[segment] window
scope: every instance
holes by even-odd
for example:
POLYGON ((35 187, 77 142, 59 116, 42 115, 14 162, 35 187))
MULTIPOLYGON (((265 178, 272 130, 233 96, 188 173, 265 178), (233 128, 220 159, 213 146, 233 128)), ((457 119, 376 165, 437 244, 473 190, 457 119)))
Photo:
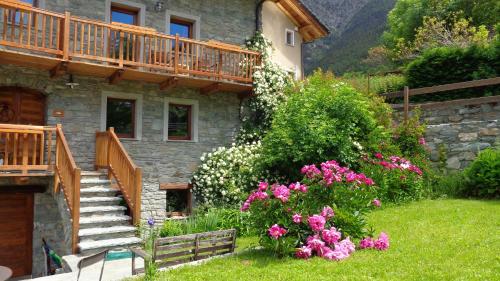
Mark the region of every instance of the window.
POLYGON ((165 98, 164 115, 164 140, 169 141, 183 141, 198 142, 198 100, 174 98, 167 97, 165 98))
MULTIPOLYGON (((11 12, 9 16, 9 20, 7 20, 11 23, 19 24, 21 19, 21 13, 18 9, 16 12, 12 11, 11 12)), ((39 7, 39 0, 22 0, 20 1, 29 4, 30 4, 34 7, 39 7)), ((23 24, 26 25, 28 24, 28 15, 27 13, 23 13, 23 24)), ((32 25, 34 25, 34 19, 32 22, 32 25)))
POLYGON ((286 29, 286 44, 290 46, 295 46, 295 31, 288 29, 286 29))
POLYGON ((127 24, 132 25, 139 25, 138 20, 139 14, 139 10, 137 9, 115 4, 113 3, 111 6, 111 22, 115 22, 127 24))
POLYGON ((171 18, 170 23, 170 34, 173 35, 179 34, 180 37, 191 38, 193 38, 193 22, 188 21, 174 18, 171 18))
POLYGON ((192 105, 169 104, 169 115, 168 132, 169 140, 191 140, 191 127, 192 105))
POLYGON ((115 132, 118 137, 129 138, 135 138, 135 114, 136 100, 125 99, 111 98, 107 97, 106 124, 106 128, 114 127, 115 132))

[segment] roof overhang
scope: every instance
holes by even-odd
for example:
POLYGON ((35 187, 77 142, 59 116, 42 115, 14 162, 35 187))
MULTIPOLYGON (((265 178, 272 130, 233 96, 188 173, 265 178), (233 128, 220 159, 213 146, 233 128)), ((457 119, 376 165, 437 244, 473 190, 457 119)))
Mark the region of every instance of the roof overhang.
POLYGON ((329 32, 328 28, 318 20, 314 14, 299 0, 272 0, 292 21, 299 28, 299 32, 302 36, 305 42, 310 42, 317 39, 327 36, 329 32))

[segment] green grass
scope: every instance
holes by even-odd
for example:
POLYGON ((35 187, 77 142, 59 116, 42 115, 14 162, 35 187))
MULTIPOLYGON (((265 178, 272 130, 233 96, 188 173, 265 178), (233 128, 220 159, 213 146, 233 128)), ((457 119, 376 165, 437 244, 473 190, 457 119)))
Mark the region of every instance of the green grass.
POLYGON ((200 266, 189 266, 161 273, 160 280, 271 280, 275 281, 282 280, 499 280, 500 272, 500 201, 444 200, 430 200, 382 209, 371 214, 369 220, 377 232, 384 231, 389 234, 391 241, 390 249, 384 252, 369 250, 355 252, 350 258, 340 262, 327 261, 319 258, 304 261, 291 258, 279 259, 273 257, 265 251, 252 249, 257 243, 257 238, 243 238, 238 240, 238 255, 232 257, 213 260, 200 266))

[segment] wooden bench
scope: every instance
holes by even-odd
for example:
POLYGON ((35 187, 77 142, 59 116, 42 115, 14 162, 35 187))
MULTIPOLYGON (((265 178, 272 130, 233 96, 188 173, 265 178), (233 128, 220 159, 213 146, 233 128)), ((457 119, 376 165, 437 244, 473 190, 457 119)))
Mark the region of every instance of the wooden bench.
POLYGON ((212 257, 234 252, 235 247, 236 231, 235 229, 209 232, 162 238, 157 239, 154 244, 153 257, 142 249, 138 248, 132 248, 132 274, 144 273, 144 268, 136 269, 135 262, 136 257, 141 257, 146 261, 152 259, 159 268, 163 268, 195 261, 206 259, 212 257))

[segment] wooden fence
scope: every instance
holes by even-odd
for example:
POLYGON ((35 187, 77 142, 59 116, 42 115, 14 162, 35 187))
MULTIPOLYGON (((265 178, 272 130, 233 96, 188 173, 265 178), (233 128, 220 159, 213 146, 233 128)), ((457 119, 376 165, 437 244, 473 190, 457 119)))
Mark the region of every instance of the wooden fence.
POLYGON ((444 106, 450 106, 473 105, 491 102, 500 102, 500 96, 495 96, 463 99, 440 102, 436 102, 416 104, 410 104, 410 97, 420 95, 431 94, 435 94, 448 91, 465 89, 469 89, 496 85, 500 84, 500 77, 462 82, 421 88, 411 89, 406 85, 403 91, 393 92, 381 94, 384 98, 398 98, 403 97, 403 104, 393 104, 392 107, 397 110, 404 110, 404 122, 408 120, 410 109, 418 107, 426 109, 438 108, 444 106))

